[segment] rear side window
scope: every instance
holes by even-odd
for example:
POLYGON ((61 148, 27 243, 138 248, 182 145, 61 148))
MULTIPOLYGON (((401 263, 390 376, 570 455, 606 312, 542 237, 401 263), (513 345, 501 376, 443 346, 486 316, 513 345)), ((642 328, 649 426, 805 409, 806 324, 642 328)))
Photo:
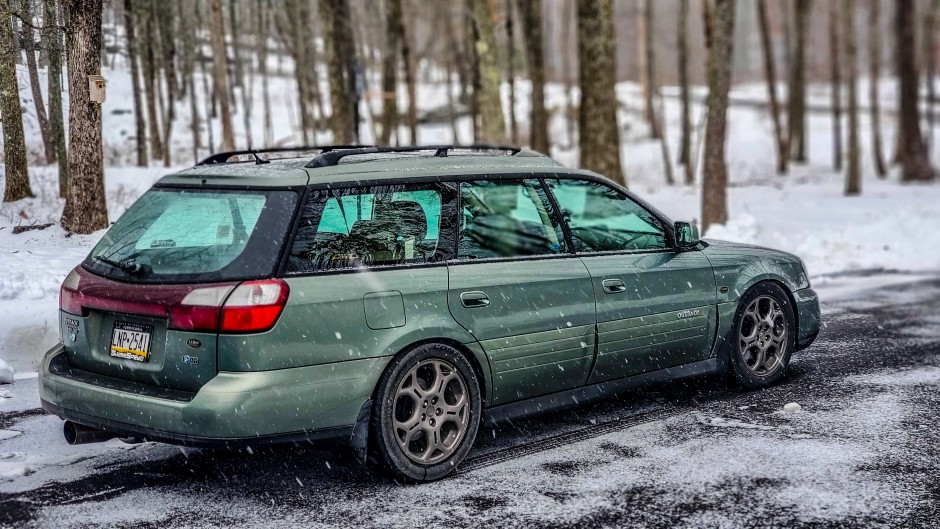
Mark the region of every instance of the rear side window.
POLYGON ((594 182, 572 179, 546 180, 570 229, 576 252, 597 252, 662 249, 666 247, 665 231, 660 220, 636 202, 614 188, 594 182))
POLYGON ((341 190, 321 190, 312 192, 302 214, 301 225, 295 238, 287 264, 287 273, 310 273, 315 271, 436 262, 445 260, 451 251, 453 237, 448 235, 448 225, 445 211, 452 210, 453 193, 443 186, 431 184, 425 186, 382 186, 341 190))
POLYGON ((461 214, 459 228, 457 258, 462 259, 510 258, 561 253, 566 251, 563 232, 538 180, 483 180, 460 183, 461 214))
POLYGON ((296 205, 297 195, 294 191, 259 191, 196 190, 163 188, 148 191, 118 220, 93 249, 83 266, 98 274, 134 282, 200 282, 254 278, 272 275, 296 205))

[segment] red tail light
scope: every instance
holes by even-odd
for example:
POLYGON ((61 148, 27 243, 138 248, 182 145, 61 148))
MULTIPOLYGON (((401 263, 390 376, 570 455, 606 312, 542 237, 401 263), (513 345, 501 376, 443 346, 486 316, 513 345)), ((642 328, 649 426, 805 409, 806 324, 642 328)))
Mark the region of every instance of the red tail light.
POLYGON ((244 282, 235 287, 230 285, 195 289, 191 292, 177 305, 170 309, 169 325, 171 329, 237 333, 262 332, 270 329, 276 322, 287 300, 289 290, 287 284, 280 280, 275 279, 244 282))
POLYGON ((79 287, 80 277, 74 268, 68 275, 60 287, 59 306, 60 310, 77 315, 85 315, 80 301, 80 297, 77 291, 79 287))
POLYGON ((289 290, 288 285, 280 280, 261 280, 242 283, 229 295, 222 309, 219 332, 260 332, 268 330, 275 324, 287 301, 289 290))

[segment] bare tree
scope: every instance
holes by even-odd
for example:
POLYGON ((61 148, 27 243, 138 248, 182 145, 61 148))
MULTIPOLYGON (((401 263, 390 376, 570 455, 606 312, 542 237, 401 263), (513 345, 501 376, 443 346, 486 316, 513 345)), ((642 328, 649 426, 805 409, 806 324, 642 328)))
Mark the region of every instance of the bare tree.
POLYGON ((727 166, 725 158, 725 148, 727 132, 726 116, 728 104, 728 93, 730 88, 735 7, 734 0, 714 0, 714 11, 711 18, 712 33, 711 44, 708 50, 707 73, 709 91, 708 100, 708 115, 705 134, 705 146, 702 191, 702 227, 705 231, 713 224, 724 224, 728 218, 726 191, 727 187, 727 166))
POLYGON ((34 25, 33 0, 26 0, 21 3, 21 13, 24 20, 21 36, 26 57, 26 62, 30 81, 30 85, 44 149, 46 163, 56 163, 56 151, 52 136, 51 129, 41 91, 37 64, 35 35, 33 29, 34 25))
POLYGON ((921 133, 918 100, 918 77, 915 48, 915 9, 913 0, 895 0, 895 28, 897 41, 896 50, 896 61, 899 89, 899 134, 904 135, 900 153, 901 157, 902 173, 901 177, 903 181, 928 181, 934 179, 935 173, 929 162, 926 146, 921 133))
POLYGON ((220 151, 229 151, 234 150, 234 137, 230 96, 228 86, 227 57, 221 0, 209 0, 209 26, 213 59, 213 89, 214 97, 217 101, 220 109, 221 132, 222 138, 220 151))
POLYGON ((806 162, 807 158, 806 149, 806 137, 807 133, 806 116, 806 44, 811 6, 811 0, 796 0, 795 41, 790 68, 788 103, 788 144, 791 159, 798 162, 806 162))
POLYGON ((695 179, 691 155, 692 127, 689 80, 689 57, 690 51, 688 41, 688 30, 689 0, 679 0, 679 5, 677 37, 678 74, 680 90, 681 108, 681 135, 679 153, 679 162, 684 168, 685 181, 686 185, 692 185, 695 179))
POLYGON ((515 108, 516 104, 515 59, 514 9, 512 0, 506 0, 505 4, 506 16, 505 26, 507 43, 507 79, 509 87, 509 98, 508 105, 510 140, 513 145, 518 144, 518 126, 515 108))
POLYGON ((645 86, 646 112, 647 120, 650 126, 650 134, 653 139, 661 139, 663 135, 656 111, 655 99, 658 92, 658 85, 656 77, 655 62, 656 57, 655 50, 655 13, 653 0, 645 0, 643 8, 643 32, 645 59, 645 86))
POLYGON ((768 92, 769 108, 773 124, 774 141, 777 154, 777 174, 785 174, 788 169, 788 158, 786 133, 783 128, 780 112, 780 104, 777 96, 776 85, 776 70, 773 45, 771 41, 766 0, 757 0, 757 12, 764 62, 765 74, 768 92))
POLYGON ((417 131, 417 98, 416 75, 416 62, 412 51, 411 34, 404 22, 405 18, 403 15, 401 29, 401 46, 402 60, 404 65, 405 81, 408 97, 407 120, 410 132, 410 139, 412 144, 417 144, 418 140, 417 131))
POLYGON ((350 89, 353 81, 350 77, 350 61, 355 57, 350 24, 348 0, 319 0, 320 13, 324 26, 324 37, 330 90, 331 112, 330 125, 335 143, 355 143, 357 123, 355 123, 352 94, 350 89))
POLYGON ((61 68, 62 53, 61 32, 58 19, 58 2, 54 0, 45 0, 44 31, 43 29, 44 46, 47 51, 46 56, 48 67, 48 99, 50 130, 56 151, 56 158, 58 165, 59 187, 59 193, 61 197, 65 197, 67 193, 68 171, 68 164, 62 103, 61 68))
POLYGON ((545 85, 545 67, 542 19, 542 0, 519 0, 527 63, 528 73, 532 87, 530 123, 530 145, 536 151, 548 154, 550 150, 550 142, 548 132, 548 115, 545 105, 544 97, 545 85))
POLYGON ((477 97, 479 106, 482 134, 481 139, 490 142, 500 142, 506 140, 505 126, 499 91, 500 85, 500 71, 497 58, 493 10, 491 4, 491 0, 470 0, 472 8, 471 13, 474 45, 478 61, 479 93, 477 97))
POLYGON ((383 109, 379 144, 390 144, 392 131, 396 129, 398 124, 397 81, 397 74, 399 66, 399 58, 401 42, 404 31, 403 25, 401 0, 386 0, 386 44, 383 59, 382 72, 383 109))
POLYGON ((137 165, 143 167, 148 165, 146 125, 141 97, 141 90, 138 63, 138 47, 135 30, 135 13, 131 0, 124 0, 124 13, 125 29, 128 59, 132 84, 133 99, 136 133, 135 139, 137 160, 137 165))
POLYGON ((881 53, 881 42, 882 36, 880 26, 880 8, 881 0, 869 0, 868 7, 868 36, 869 94, 869 104, 872 138, 872 153, 876 172, 879 178, 884 178, 887 173, 886 165, 883 153, 880 113, 880 96, 879 92, 881 53))
POLYGON ((580 152, 580 164, 583 168, 594 171, 626 186, 626 179, 621 166, 619 128, 617 121, 618 106, 615 90, 615 52, 613 30, 613 9, 612 0, 581 0, 577 4, 579 75, 581 90, 581 99, 579 120, 580 152))
POLYGON ((842 45, 839 36, 839 2, 830 0, 828 17, 830 80, 832 115, 833 133, 832 137, 833 143, 833 166, 836 171, 841 171, 843 154, 842 143, 842 111, 841 92, 842 88, 841 73, 842 66, 840 57, 842 45))
POLYGON ((858 70, 857 59, 857 46, 855 26, 855 6, 856 0, 843 0, 842 5, 843 28, 845 71, 845 79, 847 91, 848 105, 848 151, 847 168, 845 178, 845 196, 853 196, 861 193, 860 156, 859 137, 858 104, 857 85, 858 70))
POLYGON ((101 17, 102 11, 102 0, 63 0, 67 22, 66 39, 69 91, 69 188, 61 223, 64 229, 70 232, 86 234, 108 227, 104 183, 101 109, 100 104, 91 102, 88 75, 100 75, 100 61, 102 37, 101 17))
POLYGON ((932 145, 934 122, 934 106, 936 101, 935 80, 937 63, 935 50, 936 46, 936 37, 938 22, 940 18, 940 0, 931 0, 926 10, 926 14, 923 18, 922 43, 922 55, 925 90, 927 103, 925 109, 927 125, 927 133, 926 140, 928 147, 932 145))
POLYGON ((4 201, 14 201, 33 196, 30 186, 27 168, 26 151, 21 109, 15 68, 17 52, 13 32, 11 0, 0 0, 0 114, 2 114, 2 121, 5 173, 6 185, 4 191, 4 201))

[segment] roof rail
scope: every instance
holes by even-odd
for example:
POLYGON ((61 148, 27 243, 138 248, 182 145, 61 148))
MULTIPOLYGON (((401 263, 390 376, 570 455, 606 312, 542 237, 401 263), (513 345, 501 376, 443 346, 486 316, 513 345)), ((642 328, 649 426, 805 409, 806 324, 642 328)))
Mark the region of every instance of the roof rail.
POLYGON ((229 163, 227 160, 234 156, 245 155, 252 155, 255 159, 255 164, 261 164, 268 163, 270 160, 263 159, 258 156, 259 154, 276 153, 300 153, 314 151, 318 151, 323 153, 338 149, 356 149, 370 146, 360 145, 314 145, 312 146, 298 146, 275 148, 251 149, 221 152, 213 154, 197 163, 196 166, 222 164, 229 163))
POLYGON ((506 151, 511 157, 518 154, 524 150, 517 146, 513 146, 490 144, 472 144, 470 145, 416 145, 393 147, 395 146, 364 146, 332 149, 323 152, 304 166, 308 168, 318 168, 336 166, 342 158, 349 156, 388 153, 402 153, 428 151, 435 151, 433 157, 447 157, 450 150, 495 151, 506 151))

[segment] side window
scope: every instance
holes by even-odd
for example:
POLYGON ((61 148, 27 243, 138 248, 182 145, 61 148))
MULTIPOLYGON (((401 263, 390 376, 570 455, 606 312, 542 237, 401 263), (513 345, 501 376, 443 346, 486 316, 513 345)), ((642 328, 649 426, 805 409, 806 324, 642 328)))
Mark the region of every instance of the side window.
POLYGON ((527 256, 562 253, 566 251, 563 233, 539 182, 535 180, 514 181, 510 180, 480 181, 459 183, 461 206, 459 225, 457 259, 477 259, 527 256))
POLYGON ((431 184, 423 187, 403 186, 382 186, 342 190, 325 190, 312 192, 302 213, 301 224, 296 235, 287 264, 287 273, 308 273, 317 271, 415 263, 438 262, 447 258, 450 251, 442 220, 445 202, 453 202, 453 197, 447 199, 445 189, 431 184))
POLYGON ((662 249, 666 247, 665 231, 659 219, 628 197, 611 187, 590 181, 561 179, 563 180, 546 180, 568 224, 576 251, 583 252, 593 252, 662 249))

